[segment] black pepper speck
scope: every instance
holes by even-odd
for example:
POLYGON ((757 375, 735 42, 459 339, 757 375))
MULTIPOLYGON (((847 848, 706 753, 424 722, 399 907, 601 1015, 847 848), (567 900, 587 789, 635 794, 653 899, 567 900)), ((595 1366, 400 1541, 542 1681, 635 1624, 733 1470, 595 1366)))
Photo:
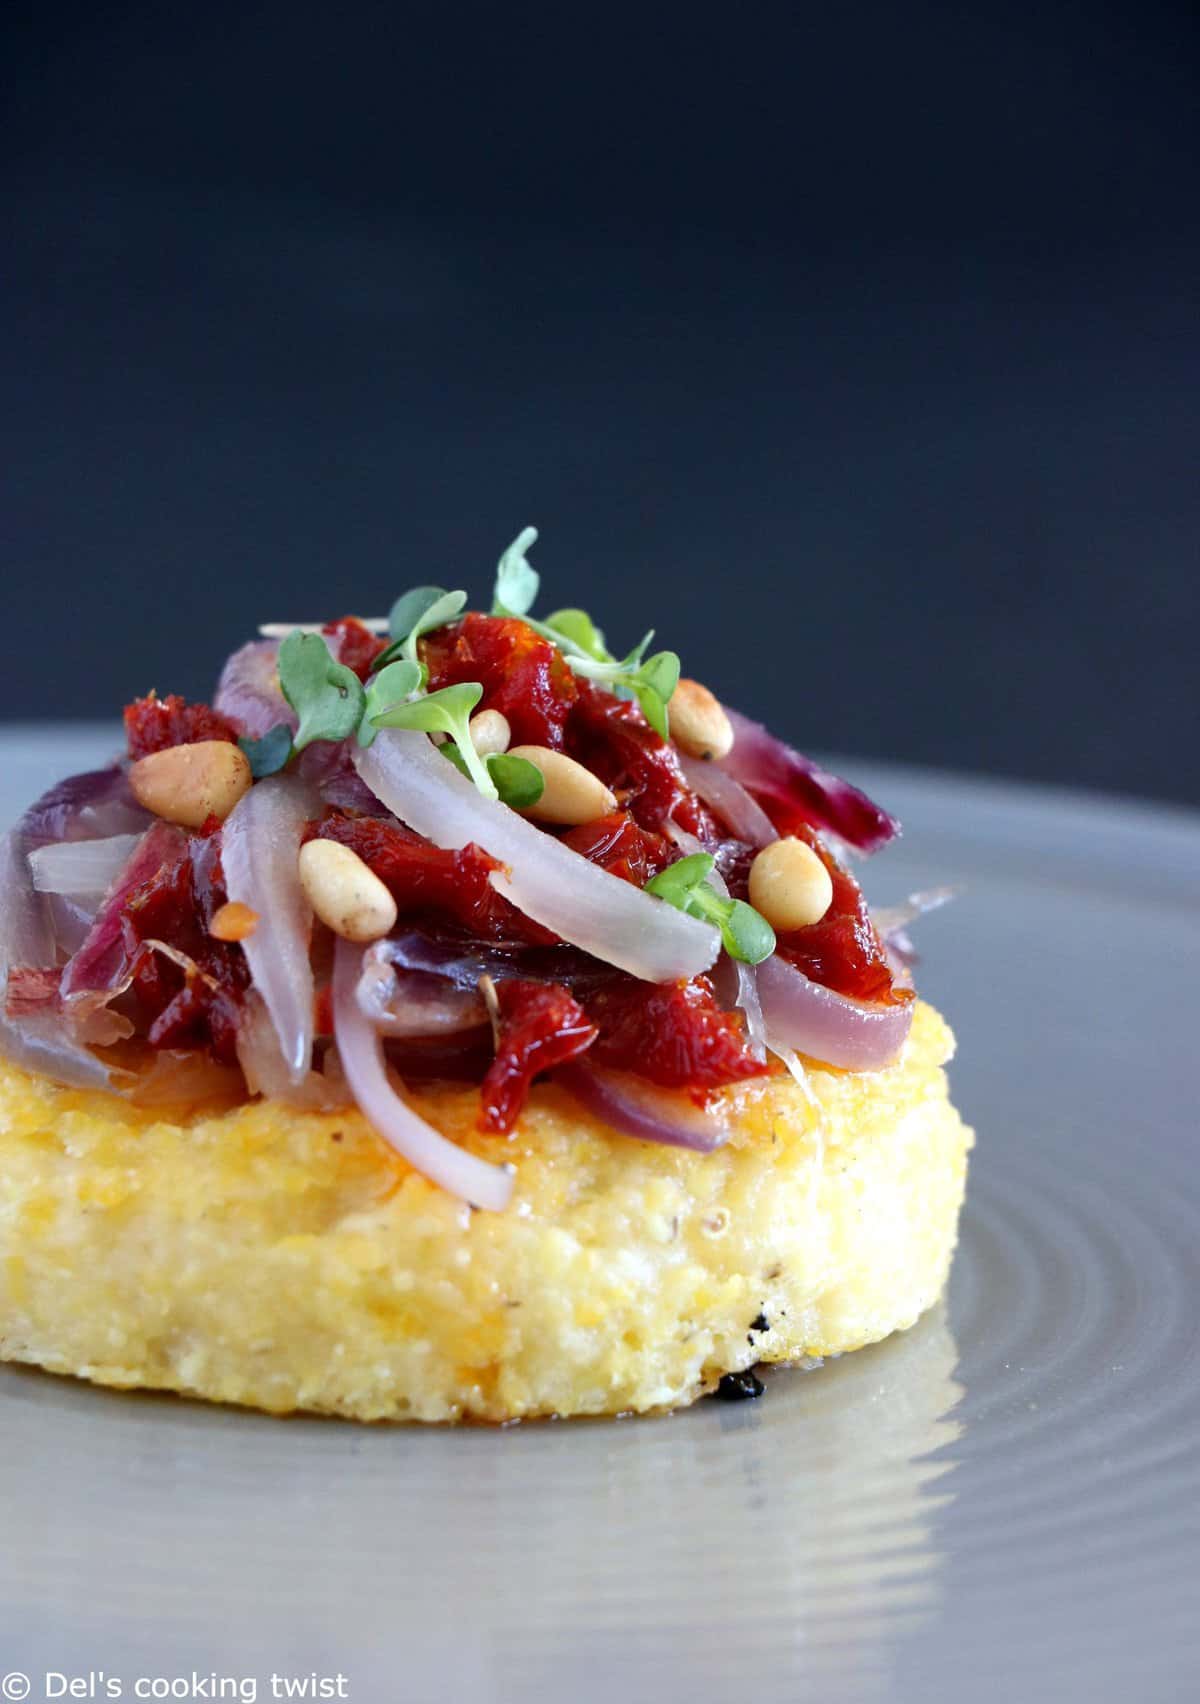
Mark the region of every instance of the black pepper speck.
POLYGON ((751 1370, 728 1373, 722 1376, 714 1393, 716 1399, 724 1401, 740 1401, 758 1399, 764 1392, 764 1384, 751 1370))

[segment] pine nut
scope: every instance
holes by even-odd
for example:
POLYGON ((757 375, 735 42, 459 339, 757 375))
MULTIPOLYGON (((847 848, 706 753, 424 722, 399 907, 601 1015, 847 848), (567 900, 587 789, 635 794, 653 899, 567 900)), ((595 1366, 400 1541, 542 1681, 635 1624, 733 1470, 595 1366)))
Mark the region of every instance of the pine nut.
POLYGON ((789 837, 773 842, 758 852, 751 866, 749 877, 749 901, 775 929, 784 932, 817 923, 827 913, 833 897, 832 880, 826 867, 815 851, 804 841, 789 837))
POLYGON ((734 741, 733 729, 725 710, 715 696, 699 682, 685 677, 680 679, 668 707, 670 735, 680 749, 690 756, 712 760, 723 758, 732 748, 734 741))
POLYGON ((616 809, 617 799, 600 780, 581 764, 562 753, 544 747, 529 745, 512 748, 511 755, 528 761, 541 772, 545 785, 541 800, 521 813, 534 819, 561 825, 578 826, 592 821, 616 809))
POLYGON ((504 714, 488 708, 471 717, 469 724, 470 737, 477 753, 482 756, 503 754, 508 750, 511 738, 510 724, 504 714))
POLYGON ((232 741, 208 740, 173 746, 138 759, 129 769, 130 788, 137 801, 160 818, 196 830, 212 815, 224 820, 252 785, 251 769, 245 754, 232 741))
POLYGON ((368 942, 387 935, 396 922, 397 906, 390 892, 356 852, 338 842, 326 839, 315 839, 302 846, 299 856, 299 876, 302 888, 317 917, 339 936, 353 942, 368 942))

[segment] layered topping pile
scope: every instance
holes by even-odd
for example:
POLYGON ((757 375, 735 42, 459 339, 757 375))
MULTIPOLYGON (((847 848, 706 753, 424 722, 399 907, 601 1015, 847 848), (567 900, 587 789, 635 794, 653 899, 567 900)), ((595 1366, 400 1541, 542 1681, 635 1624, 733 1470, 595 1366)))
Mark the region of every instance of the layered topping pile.
POLYGON ((381 1135, 431 1178, 477 1206, 503 1207, 512 1189, 512 1167, 490 1164, 440 1136, 404 1100, 405 1080, 477 1082, 481 1130, 511 1132, 536 1079, 550 1077, 620 1132, 709 1151, 727 1136, 722 1088, 812 1060, 852 1070, 878 1069, 895 1058, 910 1025, 912 996, 900 956, 875 928, 843 851, 875 851, 897 828, 870 800, 719 702, 651 638, 618 658, 584 610, 533 615, 538 589, 528 528, 500 558, 491 613, 466 610, 466 593, 421 586, 399 598, 386 622, 343 618, 318 629, 270 628, 228 659, 211 706, 150 694, 126 708, 128 762, 62 783, 36 804, 4 843, 0 875, 0 1051, 57 1080, 165 1101, 259 1092, 319 1108, 356 1102, 381 1135))

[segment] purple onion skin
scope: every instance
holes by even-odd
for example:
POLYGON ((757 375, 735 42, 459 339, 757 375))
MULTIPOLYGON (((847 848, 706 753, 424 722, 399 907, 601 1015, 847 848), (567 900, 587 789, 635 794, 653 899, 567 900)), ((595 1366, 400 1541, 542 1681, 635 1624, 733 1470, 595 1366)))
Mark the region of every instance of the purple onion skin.
POLYGON ((121 926, 125 906, 132 893, 151 879, 166 862, 178 854, 187 841, 182 829, 158 820, 142 837, 96 916, 85 940, 64 970, 61 989, 64 998, 81 993, 112 989, 126 973, 127 957, 121 926))
POLYGON ((731 752, 719 761, 720 767, 763 802, 777 801, 798 810, 817 828, 827 830, 861 852, 874 852, 900 834, 900 823, 851 784, 834 775, 772 735, 764 726, 727 707, 727 713, 736 735, 731 752))
MULTIPOLYGON (((82 774, 57 784, 32 805, 11 833, 0 838, 0 996, 10 968, 53 968, 59 957, 54 905, 33 887, 27 855, 42 845, 140 831, 149 820, 130 797, 124 771, 116 767, 82 774)), ((17 1020, 6 1018, 0 998, 0 1051, 22 1067, 60 1082, 83 1087, 110 1087, 107 1071, 91 1052, 74 1041, 64 1020, 58 1014, 41 1014, 17 1020)))
POLYGON ((614 1074, 600 1071, 585 1063, 577 1062, 557 1068, 552 1079, 570 1092, 586 1109, 612 1127, 635 1138, 700 1153, 712 1153, 728 1139, 727 1123, 712 1116, 706 1123, 706 1115, 691 1103, 674 1105, 671 1092, 649 1086, 630 1095, 614 1074))
POLYGON ((757 983, 769 1044, 773 1039, 818 1062, 853 1071, 881 1070, 895 1061, 912 1025, 912 1002, 883 1006, 855 1001, 807 978, 801 971, 777 954, 757 966, 757 983))
POLYGON ((295 731, 299 721, 280 690, 276 668, 279 645, 275 640, 254 640, 241 647, 227 659, 218 682, 213 701, 214 708, 238 724, 245 736, 259 739, 282 721, 295 731))
POLYGON ((116 765, 100 770, 82 773, 57 783, 28 808, 14 831, 25 855, 47 844, 105 838, 118 834, 141 832, 150 822, 149 814, 136 804, 129 789, 127 771, 116 765))

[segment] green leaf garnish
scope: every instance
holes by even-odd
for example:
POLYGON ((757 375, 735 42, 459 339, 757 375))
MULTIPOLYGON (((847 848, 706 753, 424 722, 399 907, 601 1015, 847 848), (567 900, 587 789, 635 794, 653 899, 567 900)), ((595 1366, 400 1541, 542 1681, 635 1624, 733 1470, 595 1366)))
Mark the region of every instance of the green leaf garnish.
POLYGON ((716 862, 708 853, 697 853, 684 857, 647 882, 645 890, 682 911, 717 925, 726 951, 732 958, 755 965, 771 955, 776 945, 775 934, 768 922, 754 908, 742 901, 723 897, 707 881, 716 862))
POLYGON ((370 718, 371 728, 392 727, 447 734, 454 743, 468 776, 484 796, 495 800, 499 796, 497 787, 471 741, 468 724, 471 714, 483 696, 483 687, 475 681, 448 686, 433 693, 415 697, 374 714, 370 718))
POLYGON ((248 759, 253 779, 258 780, 279 772, 284 768, 292 755, 293 747, 291 729, 287 723, 279 723, 258 739, 244 737, 238 738, 238 745, 248 759))
POLYGON ((415 587, 396 600, 389 615, 389 631, 393 642, 374 660, 372 667, 376 672, 398 658, 405 657, 418 663, 417 644, 421 636, 453 621, 467 605, 467 593, 461 590, 447 591, 440 586, 415 587))
POLYGON ((581 652, 597 661, 604 662, 613 661, 606 647, 604 635, 595 625, 588 613, 582 609, 568 608, 554 612, 548 617, 543 625, 550 632, 559 636, 559 642, 565 638, 581 652))
POLYGON ((669 738, 668 705, 679 679, 679 659, 674 652, 664 651, 642 661, 654 635, 651 630, 625 659, 614 659, 606 647, 604 636, 586 611, 572 607, 556 611, 543 622, 530 613, 541 583, 526 554, 538 537, 536 528, 525 528, 501 556, 497 569, 492 614, 518 617, 560 649, 574 672, 638 701, 648 722, 663 739, 669 738))
MULTIPOLYGON (((484 760, 500 801, 517 810, 527 809, 538 802, 544 791, 545 781, 540 771, 527 760, 504 753, 490 755, 484 760)), ((448 742, 440 750, 462 773, 470 778, 470 773, 457 745, 448 742)))
POLYGON ((668 703, 678 683, 681 663, 673 651, 660 651, 642 661, 643 654, 653 636, 651 631, 627 657, 619 661, 602 662, 567 657, 574 672, 637 700, 648 722, 663 739, 669 738, 668 703))
POLYGON ((536 600, 540 582, 538 573, 527 560, 527 554, 539 536, 535 527, 525 527, 501 555, 498 563, 494 589, 493 614, 525 617, 536 600))
POLYGON ((298 752, 314 740, 338 741, 347 737, 358 727, 365 700, 363 685, 351 669, 336 662, 322 635, 296 630, 281 642, 278 655, 278 671, 280 686, 286 700, 299 717, 299 727, 293 739, 293 749, 298 752))
POLYGON ((545 786, 545 780, 540 770, 528 760, 505 753, 490 755, 486 760, 488 770, 497 788, 499 797, 504 803, 517 810, 529 808, 541 799, 545 786))
POLYGON ((365 747, 371 745, 378 727, 376 717, 408 701, 422 687, 424 671, 421 664, 408 658, 403 658, 386 665, 373 675, 367 688, 363 718, 358 730, 358 743, 365 747))

